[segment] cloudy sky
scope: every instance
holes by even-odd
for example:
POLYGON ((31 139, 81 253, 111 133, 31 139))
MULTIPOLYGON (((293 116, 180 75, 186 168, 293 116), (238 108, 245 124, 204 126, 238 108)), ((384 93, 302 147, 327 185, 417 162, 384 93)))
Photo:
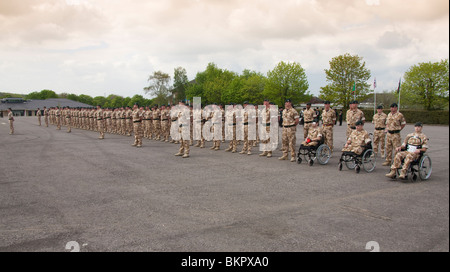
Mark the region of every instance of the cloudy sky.
POLYGON ((372 73, 371 85, 376 76, 378 91, 395 89, 399 79, 410 66, 420 62, 437 61, 449 57, 449 0, 220 0, 0 0, 0 92, 26 93, 48 89, 61 93, 87 94, 92 96, 116 94, 125 96, 142 95, 149 75, 158 69, 172 76, 174 68, 181 66, 187 70, 189 79, 193 79, 197 72, 204 70, 209 62, 214 62, 218 67, 241 73, 243 69, 251 69, 265 74, 279 62, 299 62, 306 71, 310 87, 309 92, 318 96, 320 87, 327 85, 324 70, 329 68, 329 61, 334 57, 347 53, 361 55, 372 73))

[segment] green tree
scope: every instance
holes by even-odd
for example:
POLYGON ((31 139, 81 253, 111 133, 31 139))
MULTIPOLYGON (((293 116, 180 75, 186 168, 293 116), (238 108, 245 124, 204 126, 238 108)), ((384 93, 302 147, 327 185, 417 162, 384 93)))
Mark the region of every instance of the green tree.
POLYGON ((78 101, 78 96, 75 94, 68 94, 67 97, 67 99, 75 101, 78 101))
MULTIPOLYGON (((223 103, 222 98, 223 93, 228 89, 232 81, 237 75, 233 72, 223 69, 218 68, 214 63, 209 63, 205 71, 197 73, 194 84, 189 84, 186 90, 186 97, 192 101, 192 98, 197 96, 202 98, 202 104, 219 103, 223 103)), ((224 98, 227 96, 226 93, 224 98)))
POLYGON ((137 104, 140 106, 147 106, 147 102, 145 98, 141 95, 135 94, 131 99, 128 105, 129 106, 131 107, 137 104))
POLYGON ((222 91, 221 100, 222 103, 227 104, 233 103, 237 103, 241 104, 244 100, 243 99, 243 94, 244 82, 243 78, 239 76, 240 77, 234 77, 228 85, 226 89, 222 91))
POLYGON ((264 91, 267 78, 261 73, 256 72, 248 70, 244 70, 240 78, 243 78, 242 97, 243 100, 253 104, 262 104, 264 99, 264 91))
POLYGON ((159 104, 167 104, 169 93, 170 95, 169 88, 170 76, 167 74, 160 71, 156 71, 153 73, 154 74, 149 76, 148 80, 149 82, 149 86, 145 87, 144 86, 144 90, 145 94, 150 94, 151 96, 155 96, 155 102, 159 104))
POLYGON ((335 57, 329 62, 330 66, 330 69, 325 69, 326 79, 329 84, 324 87, 321 87, 320 98, 341 105, 348 110, 350 100, 360 99, 366 96, 369 91, 370 86, 367 82, 371 76, 370 70, 366 68, 366 65, 362 58, 357 55, 351 55, 347 52, 346 54, 335 57), (355 90, 353 94, 353 89, 355 90))
POLYGON ((174 78, 173 89, 171 90, 172 94, 172 98, 175 100, 171 100, 172 104, 177 102, 186 98, 186 94, 185 94, 188 82, 188 79, 186 69, 185 69, 181 67, 178 67, 174 69, 174 78))
POLYGON ((78 96, 78 101, 82 103, 88 104, 94 106, 95 106, 94 100, 91 96, 83 94, 82 94, 78 96))
POLYGON ((449 104, 449 67, 448 58, 439 62, 433 62, 421 63, 411 66, 405 74, 404 77, 404 82, 401 84, 400 93, 402 103, 406 102, 412 104, 419 105, 428 110, 444 109, 449 104))
POLYGON ((58 96, 54 91, 50 90, 42 90, 39 92, 35 92, 29 93, 26 97, 26 99, 38 99, 43 100, 51 98, 58 98, 58 96))
POLYGON ((116 97, 112 98, 111 103, 110 102, 111 107, 118 108, 122 107, 124 104, 124 98, 121 96, 114 96, 116 97))
POLYGON ((131 104, 130 106, 131 99, 130 97, 127 97, 123 99, 122 107, 128 107, 126 106, 131 107, 133 106, 131 104))
POLYGON ((248 70, 244 70, 242 74, 233 78, 228 86, 222 94, 222 102, 226 104, 233 102, 241 104, 245 101, 255 104, 262 104, 263 100, 263 93, 265 85, 266 79, 264 75, 260 73, 253 71, 248 70))
POLYGON ((305 71, 299 63, 287 63, 280 61, 275 68, 267 73, 267 78, 263 94, 265 98, 269 99, 279 106, 284 106, 285 99, 289 98, 295 103, 304 100, 304 97, 308 95, 306 91, 309 87, 305 71))
POLYGON ((103 96, 97 96, 93 98, 93 104, 94 106, 101 105, 99 106, 104 107, 105 103, 107 102, 107 98, 106 98, 103 96))

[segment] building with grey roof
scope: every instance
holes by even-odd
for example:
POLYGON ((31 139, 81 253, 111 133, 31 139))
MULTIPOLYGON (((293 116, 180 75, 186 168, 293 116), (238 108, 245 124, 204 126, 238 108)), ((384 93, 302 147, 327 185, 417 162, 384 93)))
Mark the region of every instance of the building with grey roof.
POLYGON ((83 103, 63 98, 54 98, 43 100, 26 100, 22 98, 5 98, 0 100, 0 116, 6 116, 8 107, 9 109, 10 107, 15 117, 16 116, 35 116, 38 108, 42 111, 44 107, 48 108, 56 107, 87 108, 91 108, 94 106, 83 103))

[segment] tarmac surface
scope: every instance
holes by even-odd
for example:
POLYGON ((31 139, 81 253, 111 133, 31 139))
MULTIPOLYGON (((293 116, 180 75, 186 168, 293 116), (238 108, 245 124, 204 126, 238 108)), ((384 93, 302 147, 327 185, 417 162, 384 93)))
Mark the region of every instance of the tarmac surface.
MULTIPOLYGON (((389 168, 381 165, 383 160, 378 157, 376 169, 370 174, 363 170, 358 174, 346 168, 338 171, 338 163, 345 137, 345 124, 335 127, 335 152, 327 165, 279 161, 280 151, 275 151, 272 158, 258 157, 259 150, 255 147, 252 156, 223 152, 228 143, 222 144, 221 151, 210 150, 212 143, 207 143, 206 148, 191 147, 191 158, 174 157, 179 145, 144 139, 143 148, 132 147, 133 137, 106 134, 105 139, 100 141, 96 132, 74 129, 68 134, 64 127, 59 131, 53 127, 37 126, 37 117, 16 117, 15 134, 10 136, 7 118, 0 118, 0 252, 68 251, 66 244, 74 240, 82 252, 302 252, 366 252, 366 243, 374 241, 382 252, 449 251, 449 126, 424 126, 424 132, 430 139, 429 155, 432 160, 432 174, 429 180, 404 183, 384 177, 389 168)), ((409 124, 402 132, 402 138, 414 130, 413 125, 409 124)), ((297 149, 301 141, 303 131, 300 125, 297 130, 297 149)), ((373 133, 373 124, 367 123, 365 129, 373 133)))

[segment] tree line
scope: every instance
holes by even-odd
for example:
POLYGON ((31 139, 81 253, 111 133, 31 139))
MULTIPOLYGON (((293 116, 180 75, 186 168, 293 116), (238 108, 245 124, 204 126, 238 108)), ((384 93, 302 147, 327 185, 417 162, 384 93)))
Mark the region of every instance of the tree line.
MULTIPOLYGON (((153 98, 149 99, 137 94, 132 97, 123 97, 118 95, 100 96, 92 97, 85 94, 78 95, 65 93, 57 94, 49 89, 30 93, 23 98, 30 99, 65 98, 95 106, 99 105, 103 107, 123 107, 137 104, 146 106, 151 105, 174 104, 181 100, 192 101, 193 97, 201 97, 204 104, 216 103, 221 104, 236 103, 241 104, 245 101, 255 104, 262 104, 264 99, 268 99, 279 106, 284 106, 285 99, 289 98, 296 104, 304 103, 310 100, 313 96, 308 92, 309 86, 305 70, 299 62, 280 62, 265 74, 247 69, 240 73, 221 68, 214 63, 209 63, 204 71, 198 72, 193 80, 188 80, 186 68, 178 67, 173 70, 173 84, 170 74, 160 71, 156 71, 147 78, 148 86, 143 87, 143 93, 153 98)), ((448 109, 449 101, 449 69, 448 58, 437 62, 430 62, 420 63, 412 66, 403 74, 403 79, 399 79, 399 83, 390 90, 384 90, 383 95, 377 94, 377 104, 385 104, 383 100, 396 101, 400 96, 402 108, 434 110, 448 109)), ((347 109, 349 104, 353 100, 363 101, 373 96, 371 80, 372 75, 363 58, 359 56, 347 53, 333 58, 329 63, 329 68, 324 70, 326 77, 326 85, 320 88, 319 98, 331 101, 334 106, 339 106, 347 109)), ((0 93, 0 98, 10 95, 0 93)))

